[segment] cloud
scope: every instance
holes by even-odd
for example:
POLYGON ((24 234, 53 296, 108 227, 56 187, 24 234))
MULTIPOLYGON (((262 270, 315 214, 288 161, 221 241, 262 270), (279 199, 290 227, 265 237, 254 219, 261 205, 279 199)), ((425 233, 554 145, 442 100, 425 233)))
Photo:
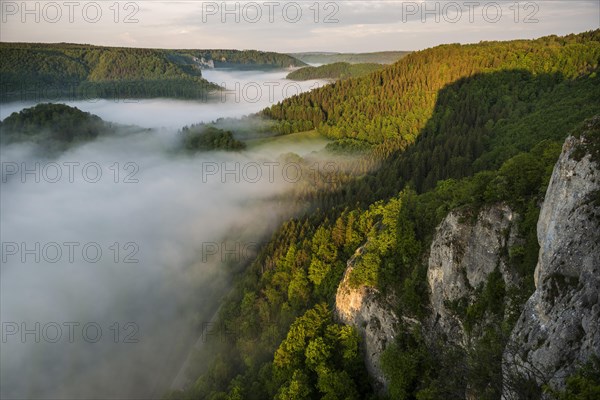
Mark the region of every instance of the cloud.
POLYGON ((520 2, 516 23, 514 1, 498 0, 479 0, 477 6, 471 7, 472 2, 458 1, 410 1, 321 1, 316 8, 312 2, 286 2, 298 4, 303 16, 295 22, 296 8, 283 3, 271 8, 264 2, 182 2, 148 1, 133 2, 139 9, 120 9, 119 22, 114 22, 114 10, 108 9, 109 3, 103 3, 103 18, 97 23, 87 23, 78 13, 73 24, 63 19, 57 23, 48 23, 42 18, 38 24, 29 15, 26 23, 21 23, 20 14, 10 15, 0 28, 3 40, 16 41, 80 42, 111 45, 133 45, 145 47, 186 48, 217 48, 221 47, 270 50, 284 52, 315 50, 329 50, 359 52, 382 50, 414 50, 449 42, 477 42, 481 40, 497 40, 579 32, 598 28, 599 2, 586 0, 564 1, 544 0, 533 2, 520 2), (501 6, 503 15, 499 22, 489 22, 482 13, 487 11, 492 18, 497 5, 501 6), (124 23, 124 18, 134 11, 138 23, 124 23), (258 5, 262 16, 255 21, 256 13, 253 8, 244 8, 251 3, 258 5), (463 17, 455 21, 457 4, 463 17), (468 18, 471 8, 474 12, 474 21, 469 23, 468 18), (534 23, 525 23, 528 16, 538 20, 534 23), (365 40, 347 41, 348 36, 365 40), (221 6, 226 3, 227 10, 221 6))

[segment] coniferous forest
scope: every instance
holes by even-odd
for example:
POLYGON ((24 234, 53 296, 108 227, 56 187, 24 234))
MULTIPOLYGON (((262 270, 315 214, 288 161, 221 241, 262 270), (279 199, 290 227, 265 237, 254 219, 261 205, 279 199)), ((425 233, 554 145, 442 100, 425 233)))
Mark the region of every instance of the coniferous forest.
POLYGON ((306 65, 291 56, 271 52, 228 50, 170 50, 125 48, 70 44, 0 43, 0 80, 2 84, 2 102, 44 99, 93 99, 98 98, 119 99, 154 98, 159 97, 189 99, 206 99, 209 94, 219 90, 219 86, 203 79, 201 70, 204 66, 201 60, 214 62, 212 66, 268 69, 306 65))
MULTIPOLYGON (((189 384, 165 391, 163 399, 253 400, 464 399, 500 400, 527 399, 588 400, 600 398, 600 352, 572 370, 558 387, 546 371, 522 371, 510 338, 532 295, 542 284, 553 283, 547 303, 555 305, 564 293, 585 286, 579 278, 555 273, 543 281, 539 271, 542 208, 560 156, 569 150, 573 160, 600 164, 600 33, 598 29, 577 34, 547 36, 531 40, 485 41, 475 44, 447 44, 412 52, 393 52, 394 64, 337 62, 313 68, 291 55, 251 50, 186 49, 178 50, 108 47, 74 44, 0 43, 1 102, 35 101, 37 96, 76 100, 89 98, 202 99, 221 88, 203 77, 204 68, 242 71, 277 71, 291 80, 336 80, 287 98, 256 113, 170 127, 141 128, 110 123, 94 114, 69 105, 46 103, 19 109, 0 122, 1 143, 16 154, 39 161, 27 152, 31 143, 46 152, 43 157, 114 157, 116 166, 139 159, 147 186, 97 184, 85 202, 126 198, 97 224, 100 231, 115 221, 123 231, 136 233, 131 219, 159 221, 143 232, 152 250, 161 249, 160 257, 141 259, 161 272, 148 285, 135 269, 106 268, 100 276, 125 276, 143 294, 168 293, 140 309, 165 319, 181 315, 183 323, 165 328, 170 341, 190 324, 194 332, 165 350, 171 371, 189 342, 194 346, 183 369, 189 384), (442 302, 461 333, 461 341, 432 329, 443 318, 434 312, 430 257, 444 222, 459 231, 494 225, 480 216, 497 209, 510 210, 510 222, 500 230, 500 260, 478 285, 471 285, 467 272, 457 270, 466 248, 453 236, 443 245, 460 250, 445 254, 469 295, 442 302), (227 186, 237 196, 226 200, 215 174, 209 182, 198 180, 205 163, 216 169, 228 161, 258 164, 272 158, 299 166, 302 178, 282 191, 259 185, 227 186), (385 386, 378 383, 366 350, 365 329, 383 329, 377 316, 354 325, 343 321, 338 297, 353 290, 367 296, 396 316, 394 335, 386 336, 378 363, 385 386), (201 235, 207 232, 230 239, 254 235, 251 257, 241 262, 222 261, 214 271, 198 261, 201 235), (199 314, 221 331, 197 346, 193 334, 204 333, 199 314), (221 205, 230 213, 184 214, 198 204, 221 205), (324 142, 318 151, 307 145, 288 149, 285 143, 308 138, 324 142), (182 299, 192 293, 198 313, 190 316, 182 299), (130 189, 144 199, 125 197, 130 189), (185 240, 197 247, 186 254, 185 240), (144 201, 156 202, 144 213, 144 201), (574 138, 576 145, 564 145, 567 137, 574 138)), ((571 219, 598 224, 600 189, 581 201, 596 213, 571 219)), ((127 310, 136 310, 143 301, 98 286, 104 301, 124 295, 127 310)), ((574 332, 564 331, 575 342, 595 328, 581 323, 574 332)), ((144 123, 155 116, 132 107, 129 112, 144 123)), ((577 303, 597 310, 598 299, 590 295, 577 303)), ((89 212, 74 215, 97 230, 89 212)), ((19 188, 15 172, 4 188, 19 188)), ((79 305, 76 296, 65 290, 64 300, 79 305)), ((475 256, 485 257, 494 251, 486 248, 475 256)), ((62 191, 53 198, 68 204, 62 191)), ((9 208, 19 206, 9 193, 9 208)), ((19 224, 34 218, 15 218, 19 224)), ((560 234, 561 225, 547 237, 560 234)))
MULTIPOLYGON (((376 287, 397 313, 412 321, 422 321, 430 315, 426 258, 436 227, 452 209, 475 218, 479 211, 493 204, 507 204, 517 212, 519 243, 509 249, 510 266, 519 274, 519 285, 507 286, 498 273, 492 273, 474 298, 448 305, 462 320, 470 342, 468 348, 426 340, 418 324, 405 324, 382 358, 382 367, 389 380, 388 397, 395 399, 459 399, 469 390, 478 399, 499 399, 503 389, 502 356, 511 330, 525 302, 534 290, 534 274, 539 248, 536 231, 540 205, 566 135, 584 133, 597 142, 599 125, 583 121, 600 113, 600 30, 576 35, 506 42, 484 42, 473 45, 444 45, 411 54, 392 65, 361 78, 349 79, 291 98, 264 110, 261 115, 278 121, 277 130, 282 134, 314 129, 335 141, 330 145, 339 151, 360 149, 361 161, 352 163, 354 179, 346 179, 340 174, 328 182, 327 189, 307 194, 313 212, 285 222, 268 241, 247 271, 240 274, 218 317, 225 329, 237 333, 224 342, 215 342, 216 354, 210 366, 198 367, 201 375, 188 391, 171 393, 171 398, 246 399, 347 399, 378 398, 367 377, 357 330, 337 322, 332 312, 336 291, 346 269, 346 262, 362 247, 350 276, 350 285, 376 287)), ((584 393, 599 393, 598 363, 574 376, 558 398, 588 399, 584 393)), ((511 383, 522 398, 539 398, 548 388, 516 378, 511 383)))
POLYGON ((344 62, 339 62, 337 63, 327 64, 317 67, 307 67, 301 68, 287 75, 287 79, 296 80, 321 79, 344 79, 363 76, 383 68, 383 65, 374 63, 351 64, 344 62))

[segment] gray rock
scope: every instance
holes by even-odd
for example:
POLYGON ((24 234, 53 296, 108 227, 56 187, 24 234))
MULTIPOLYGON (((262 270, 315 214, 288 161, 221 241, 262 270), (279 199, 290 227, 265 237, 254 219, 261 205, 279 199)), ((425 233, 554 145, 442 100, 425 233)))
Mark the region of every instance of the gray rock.
POLYGON ((437 229, 431 245, 427 276, 431 295, 432 318, 428 324, 437 334, 456 345, 467 346, 467 338, 460 318, 448 308, 448 303, 460 300, 471 304, 476 288, 486 284, 489 275, 498 267, 507 286, 517 285, 518 278, 509 268, 507 259, 508 249, 518 242, 516 224, 517 216, 506 204, 498 204, 481 210, 475 221, 471 221, 467 211, 451 211, 437 229))
MULTIPOLYGON (((597 164, 589 154, 581 157, 583 145, 588 145, 585 139, 569 137, 553 173, 541 211, 537 229, 540 252, 535 274, 536 290, 526 304, 513 330, 503 358, 504 399, 518 399, 520 394, 514 390, 515 377, 533 380, 538 387, 547 384, 558 389, 563 387, 565 378, 593 354, 600 354, 600 211, 598 204, 600 189, 600 175, 597 164)), ((381 370, 380 356, 399 330, 400 324, 420 325, 427 341, 432 343, 441 338, 452 344, 468 348, 470 339, 465 332, 461 319, 449 307, 450 303, 462 300, 468 305, 475 300, 475 289, 485 284, 490 274, 498 267, 507 287, 520 285, 520 276, 510 269, 508 258, 510 248, 522 242, 517 233, 518 215, 503 203, 482 209, 474 219, 468 211, 452 210, 437 228, 430 250, 427 278, 429 283, 432 314, 424 322, 396 315, 392 310, 393 299, 386 299, 373 287, 351 287, 349 281, 356 259, 365 250, 363 245, 348 262, 346 271, 336 293, 335 315, 338 321, 356 327, 363 339, 367 369, 374 380, 377 392, 385 392, 388 384, 381 370)), ((600 126, 600 117, 591 123, 600 126)))
POLYGON ((535 380, 539 385, 547 384, 556 389, 564 387, 565 378, 574 372, 578 365, 587 361, 591 354, 600 354, 600 209, 592 200, 592 196, 597 196, 600 189, 600 175, 598 167, 589 154, 582 158, 575 156, 578 148, 587 144, 586 139, 569 137, 564 144, 562 153, 554 169, 538 221, 538 237, 540 251, 535 273, 536 290, 528 301, 514 329, 504 355, 503 367, 505 378, 504 399, 520 398, 518 391, 513 390, 515 378, 535 380))

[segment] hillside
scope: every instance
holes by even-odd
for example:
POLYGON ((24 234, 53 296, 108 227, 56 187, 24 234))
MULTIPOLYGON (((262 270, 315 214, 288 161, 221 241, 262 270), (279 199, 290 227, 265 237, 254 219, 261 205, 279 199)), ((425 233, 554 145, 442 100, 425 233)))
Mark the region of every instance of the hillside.
POLYGON ((255 50, 222 50, 215 49, 211 50, 177 50, 177 53, 184 54, 188 54, 198 58, 205 58, 205 60, 212 60, 215 68, 257 69, 262 69, 285 68, 306 66, 306 64, 300 60, 292 56, 284 54, 272 52, 266 52, 255 50))
POLYGON ((226 131, 210 126, 206 126, 201 124, 183 127, 180 133, 182 143, 181 146, 185 151, 192 153, 203 151, 216 150, 241 150, 246 147, 245 143, 235 139, 230 131, 226 131))
POLYGON ((336 63, 328 64, 317 67, 307 67, 301 68, 288 74, 286 78, 292 80, 299 80, 297 81, 316 79, 344 79, 363 76, 375 71, 382 69, 384 65, 372 63, 352 64, 344 62, 338 62, 336 63))
POLYGON ((383 51, 385 52, 362 53, 346 53, 324 52, 314 52, 290 53, 290 55, 306 63, 327 64, 341 62, 345 62, 353 64, 366 63, 391 64, 411 53, 407 51, 383 51))
POLYGON ((429 118, 438 98, 437 93, 446 85, 476 74, 508 70, 522 70, 534 74, 555 74, 555 79, 571 79, 594 70, 597 66, 600 52, 599 38, 600 30, 581 35, 573 35, 562 38, 551 36, 532 41, 486 42, 476 45, 445 45, 419 52, 412 53, 402 60, 364 79, 343 81, 287 100, 266 110, 265 115, 285 122, 282 128, 285 133, 317 128, 333 138, 349 137, 374 143, 379 143, 391 139, 401 139, 411 143, 429 118), (584 40, 589 41, 586 46, 581 45, 584 40), (556 59, 551 64, 548 59, 556 59))
POLYGON ((204 79, 201 71, 211 60, 217 66, 252 68, 280 68, 305 64, 287 55, 255 51, 219 50, 171 50, 105 47, 88 45, 66 44, 0 43, 0 78, 3 88, 1 101, 22 100, 41 100, 101 98, 150 98, 157 97, 199 99, 206 98, 209 92, 220 88, 204 79), (203 65, 200 58, 205 58, 203 65))
MULTIPOLYGON (((536 286, 534 277, 540 246, 537 228, 541 205, 566 136, 581 129, 584 120, 600 113, 600 30, 563 37, 552 36, 535 40, 440 46, 411 54, 393 65, 362 78, 346 80, 288 99, 262 113, 278 121, 281 133, 315 129, 347 145, 367 143, 370 153, 351 162, 355 180, 340 173, 326 185, 329 190, 313 195, 313 213, 284 222, 247 271, 238 278, 236 288, 220 311, 220 323, 235 334, 226 341, 210 342, 219 351, 206 371, 206 354, 199 354, 196 364, 198 380, 184 392, 173 393, 172 398, 333 399, 382 398, 407 399, 500 399, 506 381, 518 398, 539 398, 546 382, 520 374, 503 376, 503 369, 517 366, 503 363, 511 332, 536 286)), ((565 279, 556 284, 575 288, 565 279)), ((554 383, 553 390, 563 389, 554 383)))
POLYGON ((26 141, 37 143, 49 148, 56 146, 66 147, 73 144, 92 140, 111 131, 111 125, 105 122, 98 116, 61 104, 48 104, 37 105, 12 114, 0 122, 0 142, 4 144, 26 141))

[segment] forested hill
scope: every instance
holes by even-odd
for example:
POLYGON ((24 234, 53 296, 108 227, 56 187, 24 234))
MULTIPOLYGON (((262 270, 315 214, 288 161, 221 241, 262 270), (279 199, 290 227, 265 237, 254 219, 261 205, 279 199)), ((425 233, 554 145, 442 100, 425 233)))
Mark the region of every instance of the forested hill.
POLYGON ((399 60, 409 54, 409 51, 381 51, 383 52, 361 53, 346 53, 324 52, 316 52, 290 53, 290 55, 304 62, 309 63, 326 64, 342 62, 346 62, 351 64, 366 63, 391 64, 399 60))
POLYGON ((316 128, 322 133, 336 140, 340 147, 361 148, 372 146, 374 163, 384 162, 388 164, 360 183, 361 188, 340 190, 339 195, 347 197, 356 190, 363 192, 358 201, 372 200, 392 195, 407 181, 419 191, 433 188, 438 180, 463 177, 490 168, 497 168, 510 157, 544 139, 561 139, 576 123, 599 112, 600 96, 598 69, 600 62, 600 30, 562 37, 551 36, 538 39, 503 42, 485 42, 474 45, 444 45, 411 54, 392 66, 361 78, 345 80, 286 100, 265 110, 264 114, 280 121, 279 129, 284 133, 316 128))
POLYGON ((301 80, 320 79, 344 79, 363 76, 378 70, 383 69, 384 65, 373 63, 351 64, 344 62, 338 62, 336 63, 328 64, 317 67, 305 67, 294 71, 287 75, 287 79, 303 81, 301 80))
MULTIPOLYGON (((502 357, 509 334, 534 288, 534 274, 539 252, 537 224, 546 189, 567 134, 580 131, 585 119, 600 114, 600 30, 566 37, 549 37, 536 40, 441 46, 410 55, 386 69, 361 78, 345 80, 287 100, 263 112, 279 120, 284 132, 315 127, 336 139, 339 148, 371 146, 366 157, 351 160, 358 178, 328 177, 326 189, 313 196, 313 212, 285 222, 261 250, 256 260, 239 278, 233 291, 220 310, 218 325, 235 336, 213 339, 205 352, 199 353, 192 371, 199 378, 185 391, 170 394, 172 399, 319 399, 500 399, 507 381, 521 392, 519 398, 541 398, 544 385, 503 375, 502 357), (509 245, 503 252, 508 270, 515 272, 516 285, 504 283, 499 266, 469 296, 444 305, 459 317, 468 339, 463 347, 437 337, 430 330, 429 321, 439 321, 433 311, 428 276, 430 251, 438 226, 454 211, 459 225, 473 223, 481 211, 507 208, 514 214, 515 230, 498 229, 509 245), (384 320, 368 318, 353 328, 334 319, 340 283, 347 272, 353 289, 376 288, 376 298, 402 318, 395 333, 382 341, 387 348, 381 357, 382 369, 388 381, 389 396, 380 396, 370 384, 365 364, 365 341, 358 334, 384 320)), ((462 246, 452 255, 465 254, 462 246)))
POLYGON ((30 108, 24 109, 19 112, 15 112, 0 122, 0 144, 5 145, 18 142, 28 142, 37 144, 44 149, 45 155, 53 155, 65 150, 72 146, 94 140, 103 135, 107 135, 115 130, 115 126, 102 120, 100 117, 63 104, 42 103, 30 108))
POLYGON ((43 101, 61 98, 145 98, 158 97, 181 98, 204 98, 209 91, 219 88, 202 78, 201 68, 207 65, 212 60, 216 66, 266 68, 276 68, 305 65, 301 62, 288 55, 255 51, 220 50, 172 50, 106 47, 74 44, 0 43, 0 80, 2 84, 2 101, 34 99, 43 101))
POLYGON ((211 49, 209 50, 177 50, 177 53, 191 55, 198 58, 203 58, 206 60, 212 60, 216 68, 224 67, 237 68, 257 68, 261 69, 276 68, 284 68, 305 66, 307 64, 292 56, 284 54, 272 52, 266 52, 255 50, 235 50, 211 49))
MULTIPOLYGON (((524 70, 534 75, 545 74, 555 75, 551 79, 572 79, 597 68, 600 55, 600 30, 563 37, 550 36, 534 40, 524 40, 505 42, 484 42, 473 45, 444 45, 410 54, 391 66, 362 78, 342 81, 289 99, 266 110, 263 114, 282 121, 281 132, 288 133, 318 128, 321 132, 332 138, 352 138, 377 144, 390 139, 400 139, 404 142, 412 143, 431 115, 440 90, 445 86, 460 79, 483 73, 506 70, 524 70)), ((510 99, 493 99, 494 102, 510 101, 510 99)))

